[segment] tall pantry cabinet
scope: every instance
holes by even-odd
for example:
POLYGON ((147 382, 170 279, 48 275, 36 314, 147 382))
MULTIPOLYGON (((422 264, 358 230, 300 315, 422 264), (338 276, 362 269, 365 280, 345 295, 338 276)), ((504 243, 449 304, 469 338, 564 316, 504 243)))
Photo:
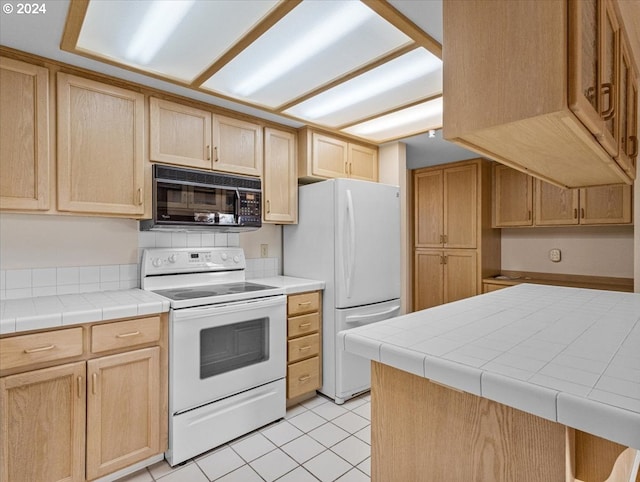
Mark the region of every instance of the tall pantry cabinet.
POLYGON ((500 270, 500 231, 491 228, 491 170, 489 161, 479 159, 418 169, 413 172, 413 241, 414 253, 413 276, 413 307, 415 311, 464 298, 481 293, 481 278, 498 274, 500 270))

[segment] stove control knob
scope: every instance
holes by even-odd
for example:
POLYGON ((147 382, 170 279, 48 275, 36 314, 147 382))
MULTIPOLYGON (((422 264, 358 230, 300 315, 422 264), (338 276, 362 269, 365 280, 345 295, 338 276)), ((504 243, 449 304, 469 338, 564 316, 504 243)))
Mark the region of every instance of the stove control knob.
POLYGON ((171 254, 170 256, 169 254, 168 261, 171 263, 175 263, 177 259, 176 254, 171 254))
POLYGON ((156 258, 152 260, 152 265, 157 268, 161 267, 162 265, 162 259, 160 258, 156 258))
POLYGON ((227 253, 222 252, 220 256, 221 256, 222 261, 226 261, 228 258, 228 257, 227 253))
POLYGON ((240 259, 238 256, 234 256, 233 260, 235 264, 236 263, 239 263, 240 259))

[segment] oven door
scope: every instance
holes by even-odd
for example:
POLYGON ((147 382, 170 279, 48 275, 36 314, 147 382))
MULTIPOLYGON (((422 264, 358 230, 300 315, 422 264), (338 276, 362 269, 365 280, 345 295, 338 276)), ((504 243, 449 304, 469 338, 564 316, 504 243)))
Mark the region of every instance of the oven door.
POLYGON ((286 372, 286 295, 200 307, 172 310, 171 316, 170 363, 170 410, 174 414, 215 401, 284 377, 286 372))

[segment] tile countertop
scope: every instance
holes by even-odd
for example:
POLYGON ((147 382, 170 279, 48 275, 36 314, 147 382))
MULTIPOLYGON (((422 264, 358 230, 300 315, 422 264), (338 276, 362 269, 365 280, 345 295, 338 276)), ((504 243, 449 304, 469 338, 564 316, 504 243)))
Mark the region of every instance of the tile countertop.
POLYGON ((127 289, 129 290, 93 292, 87 293, 5 300, 0 302, 0 334, 4 334, 39 329, 53 328, 82 323, 87 323, 122 318, 140 316, 169 311, 169 301, 148 291, 137 289, 127 289))
POLYGON ((303 292, 321 290, 326 286, 324 281, 313 280, 287 276, 276 276, 274 277, 252 279, 246 280, 250 282, 254 282, 271 286, 275 286, 284 289, 285 294, 289 295, 303 292))
POLYGON ((339 333, 338 338, 347 351, 432 380, 640 450, 640 294, 529 284, 515 286, 339 333))

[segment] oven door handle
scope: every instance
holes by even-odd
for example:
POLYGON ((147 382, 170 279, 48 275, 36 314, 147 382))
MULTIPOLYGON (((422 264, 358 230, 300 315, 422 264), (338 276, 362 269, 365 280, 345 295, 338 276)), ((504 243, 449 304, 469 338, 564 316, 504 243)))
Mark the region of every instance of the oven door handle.
POLYGON ((248 311, 272 307, 286 304, 286 295, 278 295, 266 298, 252 299, 219 304, 173 310, 173 320, 178 321, 186 319, 190 319, 222 313, 230 311, 237 312, 248 311))

